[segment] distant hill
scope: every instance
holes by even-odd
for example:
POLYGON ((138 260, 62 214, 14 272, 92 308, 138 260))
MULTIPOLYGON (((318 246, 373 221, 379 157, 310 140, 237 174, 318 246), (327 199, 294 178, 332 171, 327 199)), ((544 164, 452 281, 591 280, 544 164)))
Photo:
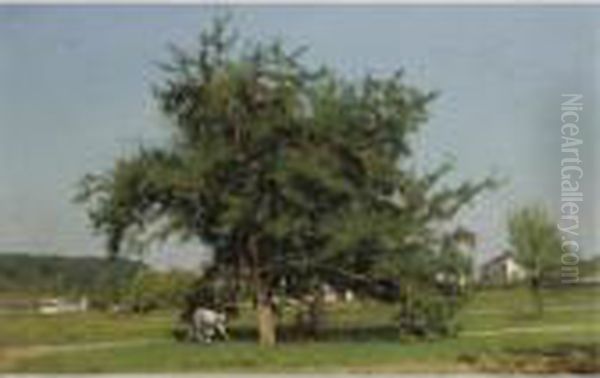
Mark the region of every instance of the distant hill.
POLYGON ((110 260, 106 258, 96 257, 75 257, 53 256, 26 254, 12 254, 2 253, 0 257, 0 293, 33 293, 56 294, 77 294, 92 293, 101 290, 109 290, 123 287, 144 264, 121 258, 110 260))

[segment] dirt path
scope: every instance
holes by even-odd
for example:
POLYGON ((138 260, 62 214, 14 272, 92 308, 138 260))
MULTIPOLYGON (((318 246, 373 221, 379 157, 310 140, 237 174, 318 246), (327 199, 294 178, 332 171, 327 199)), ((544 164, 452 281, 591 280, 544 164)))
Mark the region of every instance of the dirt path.
POLYGON ((35 357, 46 354, 68 352, 73 351, 96 350, 136 346, 164 342, 164 339, 137 339, 135 340, 98 342, 49 345, 37 345, 14 347, 0 348, 0 371, 6 371, 17 362, 23 359, 35 357))
POLYGON ((581 325, 577 326, 573 325, 548 325, 546 326, 539 326, 535 327, 531 326, 523 327, 508 327, 492 330, 470 331, 466 331, 460 334, 466 337, 486 337, 510 334, 520 334, 543 333, 561 333, 577 331, 583 331, 596 332, 600 331, 600 327, 593 325, 581 325))
MULTIPOLYGON (((596 312, 600 313, 600 305, 554 305, 552 306, 544 306, 544 312, 570 312, 574 311, 579 312, 596 312)), ((465 311, 465 314, 470 315, 491 315, 512 314, 516 311, 508 309, 480 309, 478 310, 469 310, 465 311)))

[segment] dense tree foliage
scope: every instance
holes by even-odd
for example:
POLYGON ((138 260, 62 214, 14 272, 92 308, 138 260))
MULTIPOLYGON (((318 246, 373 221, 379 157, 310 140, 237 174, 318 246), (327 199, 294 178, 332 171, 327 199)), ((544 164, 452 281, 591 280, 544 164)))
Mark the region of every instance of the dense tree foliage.
POLYGON ((241 44, 221 20, 210 30, 200 35, 198 48, 185 50, 172 46, 172 61, 162 66, 167 76, 155 89, 156 98, 170 123, 172 137, 168 145, 159 148, 143 147, 136 156, 119 159, 112 170, 85 178, 81 198, 90 204, 89 214, 95 228, 107 236, 109 250, 115 254, 129 246, 175 235, 207 244, 215 250, 214 270, 222 277, 230 277, 233 287, 248 286, 257 306, 260 341, 265 344, 275 343, 276 319, 273 300, 277 297, 301 297, 316 290, 322 282, 330 282, 376 296, 393 296, 401 288, 429 283, 445 254, 457 254, 474 239, 470 232, 452 224, 457 212, 483 189, 492 185, 491 180, 448 187, 441 181, 452 168, 446 164, 430 173, 420 174, 411 165, 411 138, 427 120, 427 107, 436 96, 405 84, 400 72, 384 77, 368 76, 361 80, 349 81, 327 68, 311 69, 302 62, 303 49, 288 51, 280 44, 241 44))

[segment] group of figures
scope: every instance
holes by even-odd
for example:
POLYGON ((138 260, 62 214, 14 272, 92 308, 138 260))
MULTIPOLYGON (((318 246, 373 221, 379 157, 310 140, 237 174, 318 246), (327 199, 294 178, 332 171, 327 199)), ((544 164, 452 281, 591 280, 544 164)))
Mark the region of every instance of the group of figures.
POLYGON ((226 313, 202 307, 198 307, 189 313, 184 314, 180 317, 179 321, 174 330, 174 334, 175 338, 181 341, 188 341, 204 343, 211 343, 217 340, 226 340, 229 338, 226 325, 227 319, 226 313))

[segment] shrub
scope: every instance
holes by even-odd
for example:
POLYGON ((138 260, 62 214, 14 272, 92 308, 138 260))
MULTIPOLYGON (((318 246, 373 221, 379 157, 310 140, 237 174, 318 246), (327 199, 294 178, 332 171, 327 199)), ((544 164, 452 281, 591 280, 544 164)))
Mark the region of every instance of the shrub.
POLYGON ((395 319, 401 337, 433 338, 440 337, 448 337, 455 336, 459 330, 454 320, 458 304, 455 300, 441 296, 434 296, 422 295, 414 298, 404 297, 400 300, 400 309, 395 319))

